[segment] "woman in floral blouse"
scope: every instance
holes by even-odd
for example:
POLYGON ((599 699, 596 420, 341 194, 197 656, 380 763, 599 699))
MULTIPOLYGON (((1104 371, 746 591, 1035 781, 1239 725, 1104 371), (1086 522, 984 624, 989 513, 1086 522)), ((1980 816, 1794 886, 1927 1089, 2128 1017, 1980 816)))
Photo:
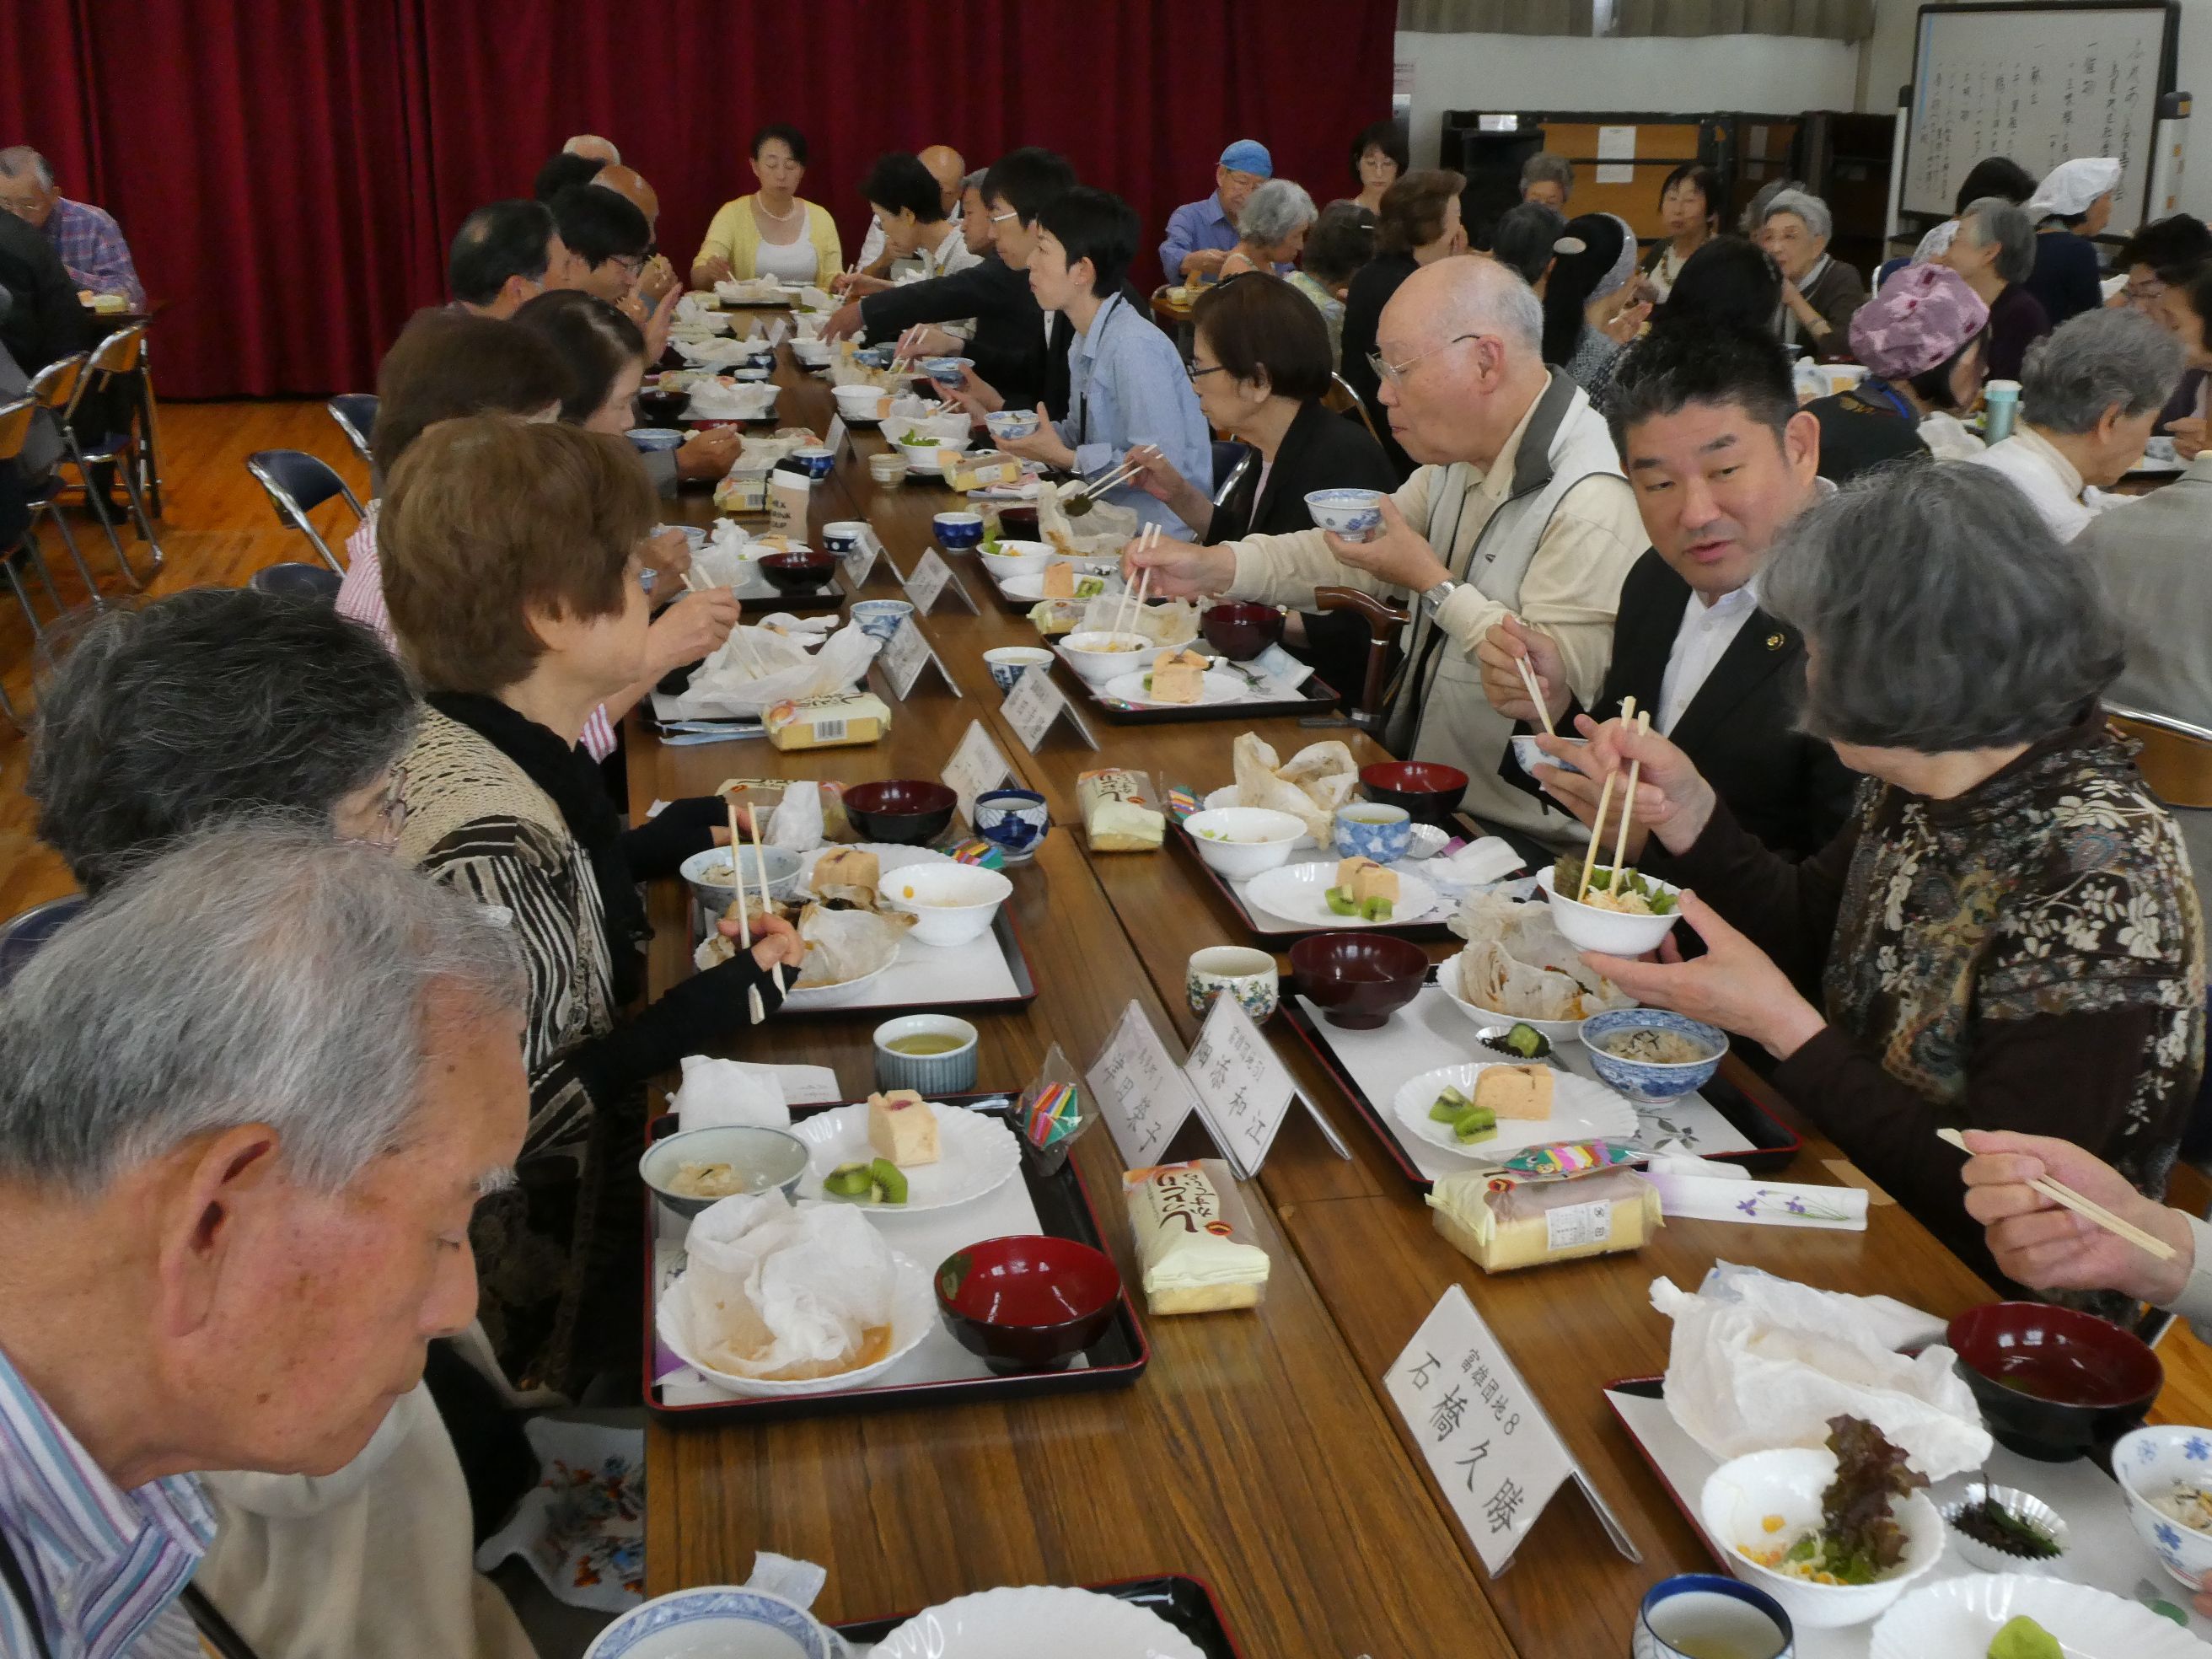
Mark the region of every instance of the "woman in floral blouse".
POLYGON ((2058 544, 2021 495, 1982 468, 1942 464, 1869 475, 1806 513, 1761 577, 1760 605, 1802 629, 1808 647, 1805 723, 1868 780, 1836 841, 1802 865, 1776 857, 1738 827, 1684 754, 1661 737, 1606 726, 1590 751, 1602 766, 1642 762, 1635 813, 1674 857, 1686 919, 1707 947, 1695 961, 1587 959, 1644 1002, 1683 1012, 1753 1039, 1779 1060, 1772 1080, 1872 1177, 1985 1276, 1996 1267, 1962 1202, 1959 1155, 1934 1138, 1938 1127, 2022 1131, 2070 1139, 2109 1162, 2145 1194, 2160 1194, 2203 1066, 2205 999, 2203 925, 2189 862, 2174 822, 2149 796, 2127 748, 2108 732, 2096 699, 2121 668, 2120 637, 2090 571, 2058 544))

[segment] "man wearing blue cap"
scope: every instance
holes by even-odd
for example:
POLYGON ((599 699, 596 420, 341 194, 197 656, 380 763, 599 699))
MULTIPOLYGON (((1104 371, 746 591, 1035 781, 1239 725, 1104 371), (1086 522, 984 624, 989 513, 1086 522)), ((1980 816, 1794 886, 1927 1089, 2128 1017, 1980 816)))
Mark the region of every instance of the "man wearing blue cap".
POLYGON ((1223 150, 1217 168, 1217 189, 1206 200, 1181 205, 1170 218, 1166 239, 1160 248, 1161 266, 1170 283, 1212 279, 1239 239, 1237 222, 1254 189, 1273 176, 1272 157, 1265 146, 1254 139, 1239 139, 1223 150))

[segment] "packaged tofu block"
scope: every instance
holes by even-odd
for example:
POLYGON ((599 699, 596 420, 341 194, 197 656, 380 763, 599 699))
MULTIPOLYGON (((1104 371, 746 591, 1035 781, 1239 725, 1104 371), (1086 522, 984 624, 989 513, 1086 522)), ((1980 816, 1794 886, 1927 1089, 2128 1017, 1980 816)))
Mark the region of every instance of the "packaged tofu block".
POLYGON ((1256 1307, 1262 1297, 1270 1266, 1266 1252, 1254 1243, 1251 1224, 1225 1162, 1210 1159, 1129 1170, 1123 1176, 1125 1194, 1138 1250, 1149 1311, 1156 1316, 1256 1307))

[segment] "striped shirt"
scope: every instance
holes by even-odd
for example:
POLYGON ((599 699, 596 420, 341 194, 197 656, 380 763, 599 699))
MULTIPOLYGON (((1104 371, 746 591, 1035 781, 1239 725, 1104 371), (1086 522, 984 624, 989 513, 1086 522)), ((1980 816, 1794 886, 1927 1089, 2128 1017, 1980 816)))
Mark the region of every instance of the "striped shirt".
MULTIPOLYGON (((371 501, 365 515, 346 543, 349 568, 337 597, 337 613, 371 628, 387 647, 397 653, 396 634, 381 591, 380 566, 376 549, 375 524, 380 501, 371 501)), ((586 722, 580 741, 594 761, 605 761, 617 747, 615 732, 605 707, 595 707, 586 722)))
POLYGON ((55 1659, 114 1659, 146 1637, 133 1656, 197 1647, 181 1611, 173 1608, 215 1534, 216 1517, 192 1476, 167 1477, 126 1492, 116 1486, 0 1352, 0 1528, 31 1589, 34 1607, 26 1609, 0 1591, 0 1654, 27 1656, 40 1647, 27 1620, 36 1617, 55 1659))
POLYGON ((146 299, 128 246, 115 220, 101 208, 65 198, 59 199, 44 227, 74 284, 82 290, 123 295, 131 309, 143 311, 146 299))

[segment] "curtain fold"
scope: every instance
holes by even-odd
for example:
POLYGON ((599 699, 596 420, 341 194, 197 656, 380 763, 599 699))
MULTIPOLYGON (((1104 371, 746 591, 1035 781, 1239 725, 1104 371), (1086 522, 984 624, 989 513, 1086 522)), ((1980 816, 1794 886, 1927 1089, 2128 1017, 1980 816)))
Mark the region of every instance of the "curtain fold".
POLYGON ((367 390, 382 351, 415 308, 442 300, 445 249, 462 216, 485 200, 525 194, 542 159, 574 131, 607 133, 659 191, 661 245, 684 268, 717 204, 750 188, 747 141, 763 121, 796 124, 811 141, 805 194, 831 210, 851 253, 866 227, 858 180, 882 151, 949 142, 978 167, 1018 143, 1062 149, 1085 178, 1125 196, 1145 225, 1134 280, 1156 281, 1154 246, 1173 208, 1210 192, 1215 155, 1236 137, 1261 138, 1284 175, 1325 202, 1355 188, 1345 153, 1354 131, 1390 112, 1393 0, 1273 0, 1262 28, 1233 0, 1130 0, 1086 9, 981 0, 961 13, 955 52, 933 14, 861 0, 821 0, 804 9, 742 0, 713 7, 544 8, 465 0, 14 0, 18 15, 0 64, 0 141, 33 143, 54 161, 64 191, 114 212, 161 311, 153 336, 159 380, 171 397, 367 390), (1326 43, 1328 74, 1314 73, 1317 43, 1326 43))
POLYGON ((1874 0, 1615 0, 1615 33, 1622 36, 1696 37, 1734 33, 1857 41, 1870 36, 1874 24, 1874 0))

